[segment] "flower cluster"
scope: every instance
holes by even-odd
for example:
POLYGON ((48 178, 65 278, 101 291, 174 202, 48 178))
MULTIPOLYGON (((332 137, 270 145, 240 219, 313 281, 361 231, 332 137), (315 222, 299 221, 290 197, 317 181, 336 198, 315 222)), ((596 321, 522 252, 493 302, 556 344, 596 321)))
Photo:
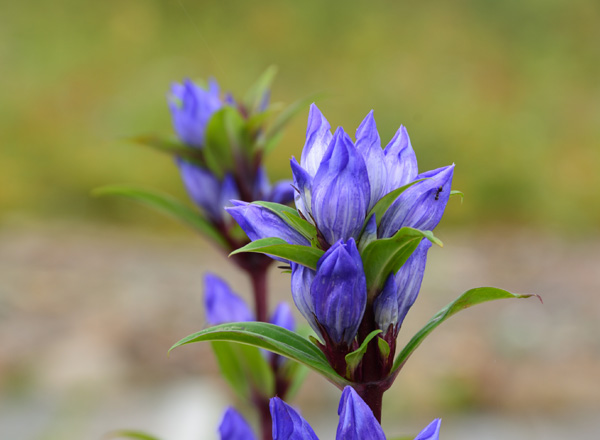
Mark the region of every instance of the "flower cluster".
MULTIPOLYGON (((431 242, 422 235, 412 238, 412 254, 392 257, 398 261, 382 274, 383 283, 374 282, 368 275, 380 261, 369 263, 367 259, 379 242, 396 239, 406 229, 432 231, 440 221, 449 198, 454 164, 419 174, 416 157, 405 128, 401 126, 384 150, 371 111, 356 130, 356 143, 339 127, 332 136, 329 123, 313 103, 309 115, 306 141, 299 163, 292 157, 291 164, 294 180, 296 208, 299 216, 315 234, 311 237, 267 206, 236 201, 227 210, 252 240, 277 237, 292 245, 311 246, 324 250, 315 267, 291 261, 291 289, 296 306, 325 343, 323 348, 333 367, 342 375, 347 375, 344 356, 352 350, 372 331, 378 329, 393 352, 397 334, 407 313, 418 295, 431 242)), ((381 375, 386 375, 391 365, 381 366, 381 375)))
MULTIPOLYGON (((343 391, 338 409, 339 421, 335 440, 385 440, 386 437, 380 425, 375 418, 372 411, 351 387, 346 387, 343 391)), ((270 410, 273 422, 272 429, 273 440, 319 440, 311 427, 298 412, 278 397, 273 397, 270 402, 270 410)), ((220 440, 256 440, 251 428, 241 415, 231 407, 225 413, 219 428, 220 440)), ((436 419, 417 435, 414 440, 439 440, 440 419, 436 419)))
MULTIPOLYGON (((253 165, 254 158, 245 158, 238 152, 227 153, 238 155, 230 166, 222 170, 211 169, 210 161, 203 160, 202 151, 207 145, 209 128, 219 132, 219 124, 209 125, 212 117, 224 107, 235 109, 242 119, 249 116, 248 111, 244 106, 235 102, 231 95, 222 96, 217 83, 212 79, 206 89, 186 79, 182 84, 176 83, 172 85, 169 97, 169 104, 175 132, 180 142, 196 150, 191 156, 196 160, 180 157, 176 160, 186 189, 190 197, 209 219, 216 224, 223 224, 227 219, 222 207, 230 205, 230 200, 242 198, 247 201, 264 200, 285 204, 293 200, 294 193, 289 181, 282 181, 272 186, 262 165, 258 162, 258 166, 253 165)), ((268 90, 262 98, 258 111, 264 111, 268 104, 268 90)))

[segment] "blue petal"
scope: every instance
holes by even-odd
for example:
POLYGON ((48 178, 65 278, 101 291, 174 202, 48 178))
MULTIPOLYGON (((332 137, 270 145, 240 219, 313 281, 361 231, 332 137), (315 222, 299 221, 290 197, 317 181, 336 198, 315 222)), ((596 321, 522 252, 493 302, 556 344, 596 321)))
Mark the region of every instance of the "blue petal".
POLYGON ((213 274, 207 273, 204 279, 206 319, 210 325, 216 325, 224 323, 232 322, 253 321, 254 317, 244 300, 234 293, 222 279, 213 274))
POLYGON ((350 386, 346 386, 343 391, 338 410, 338 413, 340 417, 336 435, 336 440, 386 440, 385 434, 373 414, 370 408, 350 386))
POLYGON ((407 132, 405 127, 401 126, 385 149, 385 162, 388 173, 387 188, 386 193, 390 192, 415 180, 418 173, 417 159, 413 149, 407 132))
POLYGON ((352 237, 357 238, 362 228, 369 204, 370 192, 367 169, 364 160, 342 128, 338 128, 313 181, 311 206, 312 214, 318 228, 328 243, 332 244, 339 240, 347 240, 352 237))
POLYGON ((297 411, 277 397, 273 397, 270 401, 270 409, 272 420, 272 432, 273 440, 318 440, 318 438, 310 426, 297 411))
POLYGON ((441 419, 438 418, 433 421, 422 431, 417 435, 414 440, 439 440, 439 434, 441 422, 441 419))
POLYGON ((263 166, 259 166, 256 174, 252 196, 254 200, 266 200, 271 192, 271 185, 266 171, 263 166))
POLYGON ((204 212, 213 222, 220 222, 223 218, 223 201, 221 197, 221 184, 217 177, 209 171, 201 167, 180 159, 177 162, 184 185, 190 197, 204 212))
POLYGON ((432 246, 430 241, 424 238, 410 257, 399 270, 395 277, 395 283, 397 287, 398 315, 398 323, 400 327, 407 313, 414 303, 419 293, 426 265, 427 255, 428 251, 432 246))
POLYGON ((373 115, 373 110, 367 115, 358 128, 356 132, 356 147, 363 157, 366 165, 370 187, 370 202, 368 208, 369 211, 387 191, 387 170, 384 158, 385 158, 381 145, 380 138, 378 133, 373 115))
POLYGON ((220 201, 219 203, 221 216, 225 213, 224 209, 227 207, 232 206, 231 200, 239 199, 239 193, 237 185, 234 178, 231 174, 226 174, 221 185, 220 201))
POLYGON ((350 346, 355 337, 359 327, 365 310, 367 297, 366 286, 366 280, 360 255, 353 239, 349 239, 347 243, 340 241, 336 242, 319 260, 315 277, 312 283, 310 294, 314 308, 316 319, 335 343, 350 346))
POLYGON ((255 440, 254 434, 251 428, 246 421, 236 410, 229 406, 225 413, 219 427, 220 440, 255 440))
POLYGON ((306 141, 301 156, 301 165, 311 176, 315 175, 332 138, 330 130, 330 125, 314 103, 310 107, 306 137, 306 141))
POLYGON ((225 209, 232 216, 245 232, 252 241, 263 238, 276 237, 283 239, 288 243, 309 246, 310 242, 303 236, 270 210, 264 207, 257 205, 239 201, 234 201, 234 206, 225 209))
POLYGON ((270 322, 275 325, 279 326, 291 331, 295 331, 295 321, 289 304, 285 302, 280 302, 277 306, 271 317, 270 322))
POLYGON ((433 230, 441 220, 450 194, 454 165, 445 167, 423 173, 417 176, 417 179, 425 178, 426 179, 415 184, 403 192, 382 217, 378 233, 380 237, 391 237, 402 227, 406 226, 424 230, 433 230))
POLYGON ((294 201, 295 191, 293 185, 293 181, 289 180, 283 180, 276 183, 273 187, 268 197, 268 201, 281 204, 288 204, 294 201))
POLYGON ((201 88, 189 80, 185 80, 183 85, 177 84, 172 85, 169 100, 169 106, 173 121, 175 131, 179 139, 184 143, 190 146, 200 148, 204 145, 206 127, 212 115, 223 106, 218 93, 218 87, 212 82, 208 91, 201 88))
POLYGON ((302 265, 292 262, 291 289, 293 299, 296 306, 314 331, 319 335, 321 335, 320 330, 315 320, 315 313, 314 306, 310 292, 311 286, 315 276, 315 271, 302 265))
POLYGON ((294 185, 297 190, 295 194, 295 202, 296 208, 309 222, 314 223, 312 218, 311 205, 312 196, 311 193, 313 177, 303 168, 298 163, 294 156, 290 162, 294 181, 294 185))
POLYGON ((361 253, 372 241, 377 240, 377 227, 376 216, 372 214, 369 218, 361 235, 358 247, 361 253))
POLYGON ((387 332, 390 325, 396 327, 399 318, 398 293, 398 288, 393 274, 390 274, 381 293, 376 298, 373 304, 373 306, 375 321, 379 329, 381 329, 384 334, 387 332))

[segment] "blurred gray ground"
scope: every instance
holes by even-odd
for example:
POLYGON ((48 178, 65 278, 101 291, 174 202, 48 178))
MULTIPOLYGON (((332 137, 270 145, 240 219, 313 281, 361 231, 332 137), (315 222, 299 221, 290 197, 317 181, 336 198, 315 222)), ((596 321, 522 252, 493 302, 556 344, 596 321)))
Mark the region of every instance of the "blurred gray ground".
MULTIPOLYGON (((208 345, 197 344, 180 348, 167 357, 167 349, 178 339, 203 327, 202 277, 208 269, 225 276, 236 290, 246 295, 250 286, 205 241, 192 235, 162 236, 157 233, 65 225, 4 226, 0 231, 0 440, 59 440, 100 439, 107 431, 123 428, 144 429, 166 440, 212 439, 223 408, 236 400, 219 377, 208 345)), ((534 292, 543 295, 544 305, 535 299, 498 302, 463 311, 434 332, 414 355, 385 399, 384 426, 389 434, 413 434, 435 417, 443 417, 443 438, 472 440, 600 438, 600 273, 600 241, 557 239, 533 231, 439 232, 446 247, 432 249, 420 297, 404 324, 399 343, 405 342, 435 312, 471 286, 493 285, 517 292, 534 292)), ((333 437, 339 392, 312 373, 295 401, 322 438, 333 437)), ((289 276, 272 269, 271 288, 278 301, 289 298, 289 276)))

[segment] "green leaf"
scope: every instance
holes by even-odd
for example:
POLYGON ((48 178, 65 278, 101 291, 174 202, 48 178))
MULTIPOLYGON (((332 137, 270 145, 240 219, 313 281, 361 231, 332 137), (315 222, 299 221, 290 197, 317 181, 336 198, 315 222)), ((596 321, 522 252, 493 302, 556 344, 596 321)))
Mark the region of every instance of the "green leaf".
POLYGON ((194 228, 214 241, 219 245, 225 248, 229 247, 226 241, 218 230, 198 212, 184 204, 170 195, 158 191, 130 185, 121 185, 117 184, 97 188, 92 191, 93 196, 115 195, 122 196, 133 200, 143 204, 170 216, 183 223, 194 228))
POLYGON ((415 350, 431 332, 443 322, 458 312, 475 305, 494 300, 515 298, 520 299, 534 296, 541 300, 540 295, 530 294, 515 294, 498 288, 490 287, 480 287, 469 290, 461 295, 458 299, 449 304, 441 310, 418 332, 413 337, 396 358, 393 366, 392 373, 402 367, 415 350))
POLYGON ((371 210, 366 217, 365 224, 362 229, 373 214, 376 216, 376 222, 378 227, 384 214, 400 195, 400 194, 413 185, 427 179, 418 179, 392 191, 387 194, 380 199, 371 210))
POLYGON ((274 375, 266 359, 257 348, 252 346, 218 341, 213 341, 211 344, 216 356, 222 374, 236 392, 244 399, 250 399, 253 390, 259 392, 265 396, 271 397, 274 391, 274 375))
POLYGON ((119 430, 107 434, 106 437, 115 439, 118 438, 126 438, 138 440, 159 440, 159 438, 139 431, 129 430, 119 430))
POLYGON ((378 338, 377 343, 378 341, 378 345, 379 351, 384 361, 386 361, 389 356, 390 352, 390 347, 386 340, 382 338, 378 338))
POLYGON ((460 191, 456 190, 451 190, 450 195, 451 196, 455 195, 459 195, 461 199, 461 204, 464 200, 464 193, 460 191))
POLYGON ((369 302, 382 289, 390 273, 396 273, 418 246, 422 238, 427 238, 433 243, 443 246, 441 241, 435 237, 431 231, 423 231, 413 228, 403 227, 393 236, 389 238, 376 240, 367 245, 361 254, 367 282, 368 296, 369 302))
POLYGON ((284 128, 291 120, 297 114, 308 106, 322 94, 313 94, 304 98, 297 100, 280 113, 273 122, 266 132, 264 136, 260 141, 259 145, 264 151, 267 154, 276 146, 280 139, 284 128))
POLYGON ((256 113, 263 99, 264 94, 268 92, 275 77, 278 70, 276 66, 269 66, 258 79, 249 89, 243 101, 250 114, 256 113))
POLYGON ((261 322, 241 322, 217 325, 190 335, 173 345, 169 351, 186 344, 204 341, 228 341, 251 345, 268 350, 301 363, 314 370, 339 387, 345 386, 349 383, 334 371, 327 361, 324 354, 315 345, 305 338, 284 328, 272 324, 261 322))
POLYGON ((317 262, 324 253, 322 250, 312 247, 300 245, 291 245, 279 238, 273 237, 256 240, 231 253, 230 256, 244 252, 251 252, 267 254, 295 262, 316 270, 317 262))
POLYGON ((346 355, 345 359, 347 367, 347 376, 351 378, 351 375, 359 364, 367 350, 368 345, 370 341, 380 333, 383 331, 378 329, 370 332, 360 345, 358 349, 346 355))
POLYGON ((317 231, 314 225, 303 219, 299 216, 297 211, 289 206, 271 202, 257 201, 252 203, 254 204, 265 207, 274 213, 310 241, 317 235, 317 231))
POLYGON ((156 135, 148 134, 150 135, 143 135, 130 138, 129 140, 137 144, 147 146, 159 151, 173 156, 177 156, 198 164, 203 165, 202 154, 200 149, 189 147, 182 143, 174 137, 163 137, 156 135))
POLYGON ((222 178, 225 173, 233 170, 235 166, 234 159, 236 153, 243 152, 248 150, 248 138, 244 120, 236 108, 229 106, 225 106, 213 114, 208 123, 206 129, 205 144, 202 150, 208 168, 219 177, 222 178))

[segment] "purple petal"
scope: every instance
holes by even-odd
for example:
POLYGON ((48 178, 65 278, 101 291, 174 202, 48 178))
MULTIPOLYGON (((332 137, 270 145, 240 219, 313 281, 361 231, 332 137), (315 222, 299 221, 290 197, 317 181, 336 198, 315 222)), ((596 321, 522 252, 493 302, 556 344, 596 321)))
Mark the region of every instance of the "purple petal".
POLYGON ((280 302, 277 306, 271 317, 270 322, 275 325, 279 326, 291 331, 295 331, 295 321, 289 304, 285 302, 280 302))
POLYGON ((273 187, 269 195, 268 200, 272 202, 286 205, 294 201, 295 191, 293 185, 293 181, 289 180, 283 180, 276 183, 273 187))
POLYGON ((356 147, 363 157, 366 165, 370 187, 370 201, 368 209, 369 211, 376 203, 387 191, 387 170, 384 158, 385 158, 381 145, 380 138, 378 133, 373 115, 372 109, 359 126, 356 132, 356 147))
POLYGON ((271 185, 267 174, 263 166, 259 166, 256 174, 253 191, 253 200, 266 200, 271 192, 271 185))
POLYGON ((297 160, 293 156, 290 162, 294 181, 294 185, 297 190, 295 193, 295 202, 296 208, 309 222, 314 223, 312 218, 311 205, 312 196, 311 193, 313 179, 307 171, 298 164, 297 160))
POLYGON ((361 398, 352 387, 346 386, 343 391, 338 410, 338 413, 340 417, 336 435, 336 440, 386 440, 385 435, 380 425, 374 416, 372 411, 366 403, 361 398))
POLYGON ((387 189, 384 193, 388 193, 415 180, 418 173, 417 159, 413 149, 407 132, 405 127, 401 126, 385 149, 385 162, 388 172, 387 189))
POLYGON ((414 440, 439 440, 439 434, 441 422, 441 419, 438 418, 433 421, 422 431, 417 435, 414 440))
POLYGON ((303 236, 289 225, 277 215, 267 208, 259 205, 238 201, 234 201, 234 206, 225 209, 237 222, 252 241, 264 238, 273 237, 281 238, 290 244, 304 245, 309 246, 310 242, 303 236))
POLYGON ((315 277, 312 283, 310 293, 314 307, 316 319, 335 343, 350 346, 355 337, 362 319, 366 305, 367 296, 366 287, 366 279, 360 255, 353 239, 349 239, 347 243, 340 241, 336 242, 319 260, 315 277))
POLYGON ((292 262, 291 290, 293 299, 296 306, 314 331, 319 335, 321 334, 320 330, 315 320, 315 314, 314 307, 310 291, 311 291, 311 286, 315 276, 315 271, 302 265, 292 262))
POLYGON ((393 274, 390 274, 384 286, 382 291, 376 298, 373 304, 373 307, 375 319, 378 328, 382 330, 383 334, 387 332, 390 325, 396 327, 398 323, 399 312, 398 299, 398 288, 393 274))
POLYGON ((204 281, 206 320, 211 325, 216 325, 231 322, 241 322, 254 320, 254 316, 243 299, 242 299, 231 290, 224 280, 213 274, 206 273, 204 281))
POLYGON ((402 227, 406 226, 424 230, 432 230, 437 226, 443 215, 450 194, 454 165, 445 167, 423 173, 417 176, 417 179, 427 178, 415 184, 403 192, 382 217, 379 230, 379 237, 391 237, 402 227))
POLYGON ((229 407, 226 411, 220 424, 219 427, 220 440, 255 440, 254 434, 251 428, 243 417, 233 408, 229 407))
POLYGON ((407 313, 414 303, 419 293, 426 265, 427 254, 432 245, 430 241, 424 238, 410 257, 399 270, 395 277, 395 283, 397 287, 398 315, 398 326, 401 326, 404 319, 407 313))
POLYGON ((277 397, 273 397, 270 401, 270 409, 272 420, 272 432, 273 440, 318 440, 318 438, 310 426, 297 411, 277 397))
POLYGON ((301 165, 311 176, 315 176, 324 155, 332 138, 330 130, 330 125, 314 103, 310 107, 306 137, 306 142, 303 149, 301 157, 301 165))
MULTIPOLYGON (((184 185, 190 197, 204 212, 213 222, 220 222, 223 218, 223 201, 221 197, 221 184, 217 177, 209 171, 201 167, 178 158, 177 162, 184 185)), ((228 191, 231 190, 228 183, 228 191)))
POLYGON ((338 128, 328 150, 323 159, 312 184, 312 195, 311 206, 312 214, 318 228, 328 243, 332 244, 339 240, 347 240, 352 237, 357 238, 362 228, 369 204, 370 192, 367 169, 364 160, 342 128, 338 128))

